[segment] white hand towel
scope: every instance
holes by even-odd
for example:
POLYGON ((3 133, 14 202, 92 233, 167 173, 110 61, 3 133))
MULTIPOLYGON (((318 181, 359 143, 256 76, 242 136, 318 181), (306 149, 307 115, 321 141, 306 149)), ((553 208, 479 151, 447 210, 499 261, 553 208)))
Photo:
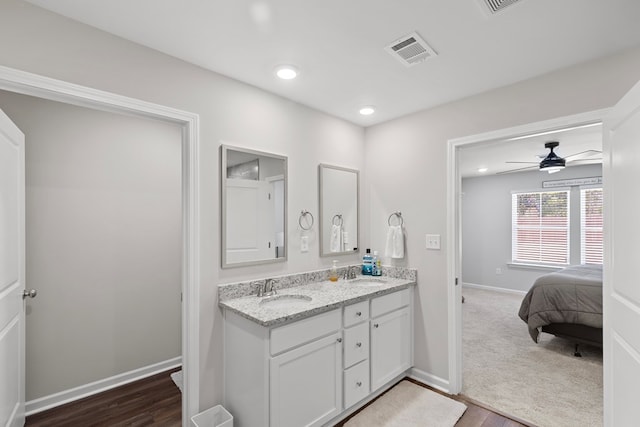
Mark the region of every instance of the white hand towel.
POLYGON ((333 224, 331 229, 330 238, 330 252, 343 252, 342 245, 342 226, 333 224))
POLYGON ((349 237, 349 233, 346 231, 342 231, 342 237, 343 251, 348 251, 350 250, 349 247, 350 242, 349 237))
POLYGON ((386 243, 385 250, 385 256, 387 257, 399 259, 404 257, 404 240, 403 229, 401 225, 392 225, 394 226, 389 226, 386 243))

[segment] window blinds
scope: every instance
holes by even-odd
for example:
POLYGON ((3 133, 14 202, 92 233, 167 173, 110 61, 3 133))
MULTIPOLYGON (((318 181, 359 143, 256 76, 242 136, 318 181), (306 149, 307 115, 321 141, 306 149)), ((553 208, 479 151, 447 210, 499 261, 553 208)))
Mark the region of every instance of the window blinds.
POLYGON ((557 191, 516 193, 512 193, 512 257, 514 262, 531 263, 569 264, 569 190, 557 191))
POLYGON ((603 260, 603 193, 602 188, 584 188, 580 190, 581 196, 581 264, 602 264, 603 260))

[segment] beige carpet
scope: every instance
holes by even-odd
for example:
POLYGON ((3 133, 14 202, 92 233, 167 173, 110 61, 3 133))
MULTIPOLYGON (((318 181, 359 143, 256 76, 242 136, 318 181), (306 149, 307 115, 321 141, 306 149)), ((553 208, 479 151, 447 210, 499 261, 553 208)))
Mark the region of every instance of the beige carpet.
POLYGON ((405 380, 398 384, 367 407, 346 423, 345 426, 353 427, 453 427, 466 410, 466 405, 429 390, 405 380))
POLYGON ((463 292, 466 301, 462 306, 463 314, 463 394, 473 399, 541 427, 596 427, 602 425, 602 349, 580 345, 582 358, 573 357, 574 345, 565 340, 543 333, 538 344, 534 343, 528 333, 526 324, 516 315, 523 297, 519 295, 464 287, 463 292))

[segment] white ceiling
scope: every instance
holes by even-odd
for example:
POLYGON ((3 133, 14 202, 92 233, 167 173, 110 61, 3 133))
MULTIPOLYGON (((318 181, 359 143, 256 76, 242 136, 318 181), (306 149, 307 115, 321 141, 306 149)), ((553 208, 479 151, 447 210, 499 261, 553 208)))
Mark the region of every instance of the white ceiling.
POLYGON ((340 0, 309 1, 301 0, 227 0, 27 0, 34 4, 114 34, 363 126, 367 126, 619 51, 640 44, 640 0, 522 0, 493 15, 480 0, 340 0), (439 55, 408 69, 383 50, 388 44, 415 30, 439 55), (301 71, 300 77, 292 82, 274 78, 273 69, 281 63, 294 63, 301 71), (366 118, 357 113, 361 105, 375 105, 378 112, 366 118))

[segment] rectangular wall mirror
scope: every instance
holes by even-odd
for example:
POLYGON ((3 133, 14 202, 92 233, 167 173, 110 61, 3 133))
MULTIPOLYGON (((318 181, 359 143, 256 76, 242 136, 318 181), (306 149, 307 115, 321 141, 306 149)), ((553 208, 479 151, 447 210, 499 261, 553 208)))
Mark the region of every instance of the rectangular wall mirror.
POLYGON ((225 145, 221 145, 221 248, 222 268, 236 267, 284 261, 287 256, 287 157, 268 153, 225 145))
POLYGON ((339 254, 351 254, 358 251, 359 233, 359 171, 320 163, 319 168, 320 242, 320 256, 333 256, 339 254))

